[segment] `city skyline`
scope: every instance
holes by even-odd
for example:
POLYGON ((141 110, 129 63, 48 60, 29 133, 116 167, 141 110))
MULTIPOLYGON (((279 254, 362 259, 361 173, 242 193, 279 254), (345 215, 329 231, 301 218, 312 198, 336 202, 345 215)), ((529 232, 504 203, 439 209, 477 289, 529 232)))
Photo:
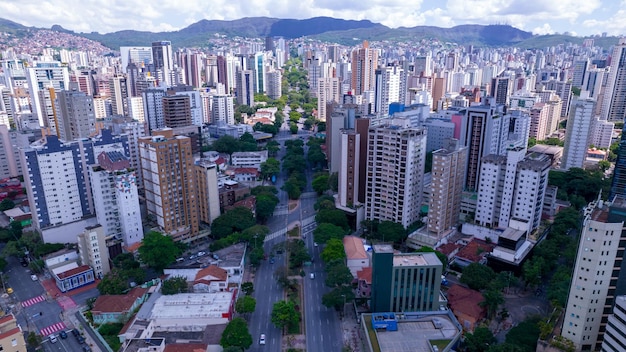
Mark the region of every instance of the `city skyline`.
POLYGON ((444 3, 431 0, 408 2, 397 0, 382 1, 378 0, 333 2, 325 0, 312 0, 297 2, 282 2, 270 0, 250 2, 241 0, 221 1, 207 3, 195 0, 182 3, 159 0, 148 3, 129 1, 120 4, 106 5, 94 2, 77 2, 73 7, 59 0, 42 2, 31 0, 20 1, 11 0, 0 2, 1 17, 29 26, 48 28, 56 24, 76 32, 92 32, 107 33, 124 30, 135 30, 159 32, 179 30, 203 19, 212 20, 234 20, 246 17, 265 17, 299 19, 323 16, 352 20, 368 20, 393 28, 425 25, 443 27, 451 27, 464 24, 508 24, 520 29, 537 34, 569 33, 578 36, 597 35, 605 32, 610 35, 621 35, 626 33, 626 22, 619 20, 626 15, 626 1, 598 0, 566 0, 555 2, 548 2, 536 0, 448 0, 444 3))

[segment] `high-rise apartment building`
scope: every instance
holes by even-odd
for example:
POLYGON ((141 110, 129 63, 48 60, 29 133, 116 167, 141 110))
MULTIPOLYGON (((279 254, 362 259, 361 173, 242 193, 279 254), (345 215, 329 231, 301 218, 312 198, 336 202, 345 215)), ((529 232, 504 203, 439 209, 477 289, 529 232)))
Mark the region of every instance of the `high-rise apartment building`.
POLYGON ((564 150, 564 154, 562 160, 562 168, 566 170, 573 167, 578 168, 582 168, 586 157, 594 114, 595 105, 596 103, 594 99, 588 98, 587 92, 582 92, 580 96, 572 101, 572 108, 568 120, 565 137, 564 150))
POLYGON ((191 138, 184 136, 175 136, 172 129, 165 128, 158 130, 151 131, 151 136, 139 138, 139 147, 145 194, 148 214, 156 218, 157 223, 164 232, 173 237, 175 241, 190 242, 198 233, 197 196, 194 183, 192 148, 191 138))
POLYGON ((378 67, 378 51, 374 49, 369 48, 369 43, 364 40, 362 47, 357 49, 353 50, 351 57, 352 72, 351 83, 351 87, 355 95, 361 95, 365 92, 374 90, 375 82, 375 71, 378 67))
POLYGON ((610 190, 609 195, 609 200, 612 200, 616 195, 620 195, 626 197, 626 130, 623 129, 622 132, 618 150, 617 155, 617 159, 615 163, 615 167, 613 172, 613 176, 610 190))
POLYGON ((542 140, 546 139, 547 135, 547 126, 550 112, 549 107, 546 103, 541 102, 533 105, 530 109, 530 126, 529 137, 534 138, 537 140, 542 140))
POLYGON ((194 173, 196 185, 196 191, 198 195, 198 214, 199 220, 207 224, 211 224, 220 214, 220 206, 218 186, 218 169, 216 164, 206 159, 200 159, 195 161, 194 166, 194 173))
POLYGON ((497 105, 508 105, 510 96, 513 92, 513 79, 509 76, 503 75, 492 79, 490 95, 494 98, 497 105))
POLYGON ((620 352, 626 350, 626 296, 622 295, 615 298, 615 304, 613 308, 613 313, 608 318, 606 329, 601 347, 601 352, 620 352))
POLYGON ((384 116, 389 115, 389 104, 394 103, 400 103, 404 104, 406 93, 406 79, 404 70, 397 66, 375 69, 375 87, 374 108, 374 112, 378 113, 384 116))
POLYGON ((190 126, 192 123, 191 116, 190 97, 183 95, 178 95, 173 92, 169 91, 162 98, 164 121, 166 127, 174 128, 190 126))
POLYGON ((111 94, 111 98, 112 112, 115 115, 129 116, 129 102, 130 94, 129 94, 127 78, 122 75, 114 75, 109 81, 109 86, 111 94))
POLYGON ((22 175, 22 166, 19 154, 19 149, 24 148, 28 146, 28 135, 15 130, 9 130, 6 125, 0 125, 0 179, 4 178, 15 177, 22 175))
POLYGON ((237 70, 236 77, 236 83, 237 101, 238 105, 254 106, 254 98, 255 90, 254 92, 255 75, 253 70, 237 70))
POLYGON ((88 138, 96 133, 96 118, 94 109, 93 98, 80 91, 75 89, 58 92, 57 99, 54 105, 55 106, 58 125, 58 137, 64 141, 70 141, 81 138, 88 138))
POLYGON ((153 63, 153 59, 152 58, 153 52, 151 47, 134 47, 122 46, 121 48, 120 46, 121 66, 122 69, 125 73, 129 64, 134 64, 138 67, 146 67, 153 63))
POLYGON ((428 214, 428 232, 439 238, 459 222, 459 217, 461 198, 463 187, 465 169, 465 165, 467 161, 467 148, 461 146, 459 141, 455 139, 449 139, 446 147, 433 152, 432 169, 431 174, 432 176, 429 209, 428 214))
POLYGON ((56 130, 56 118, 53 106, 56 93, 69 88, 69 75, 67 66, 63 66, 58 62, 37 62, 34 66, 26 68, 26 75, 31 102, 32 110, 39 120, 40 126, 47 127, 54 131, 56 130))
POLYGON ((603 100, 601 113, 603 118, 609 121, 618 122, 623 122, 626 118, 626 38, 620 38, 618 45, 615 45, 612 52, 610 69, 603 100))
MULTIPOLYGON (((56 135, 47 136, 45 140, 34 143, 28 148, 21 151, 22 164, 25 170, 24 177, 29 202, 31 206, 33 219, 33 226, 41 232, 49 228, 57 227, 79 221, 95 214, 87 166, 95 164, 97 155, 104 151, 117 151, 128 156, 128 144, 126 136, 113 136, 109 130, 101 130, 102 135, 86 140, 82 140, 66 143, 61 142, 56 135)), ((44 234, 44 242, 71 243, 76 240, 76 234, 64 233, 55 235, 69 237, 57 238, 49 238, 44 234)))
POLYGON ((124 246, 128 247, 135 243, 140 242, 143 238, 143 232, 138 192, 136 173, 131 167, 130 160, 122 153, 114 151, 100 153, 97 157, 97 163, 88 167, 96 217, 103 230, 104 236, 108 238, 112 237, 123 242, 124 246))
POLYGON ((570 105, 572 101, 572 81, 559 81, 555 79, 544 82, 545 89, 550 90, 554 90, 559 97, 560 97, 562 102, 560 116, 563 117, 568 116, 570 112, 570 105))
POLYGON ((607 324, 617 296, 626 294, 626 288, 623 284, 626 274, 623 269, 624 249, 626 245, 626 231, 624 231, 624 221, 626 217, 626 198, 618 195, 612 202, 606 203, 600 200, 591 203, 585 210, 585 216, 581 229, 580 240, 561 332, 562 336, 572 341, 577 351, 594 351, 600 349, 607 329, 607 324))
POLYGON ((109 263, 110 259, 106 241, 107 236, 102 225, 96 225, 85 228, 84 231, 77 236, 77 243, 82 265, 89 265, 94 271, 94 276, 101 279, 110 272, 111 268, 109 263))
POLYGON ((490 155, 483 157, 481 166, 480 179, 478 190, 478 198, 475 219, 479 225, 494 228, 508 228, 512 219, 528 224, 525 228, 517 228, 521 230, 526 230, 529 234, 540 225, 543 202, 548 182, 548 174, 551 164, 551 160, 547 155, 539 153, 531 153, 526 155, 526 148, 517 147, 508 150, 507 155, 490 155))
POLYGON ((325 78, 319 78, 317 86, 318 118, 322 121, 326 121, 328 117, 327 114, 327 104, 339 103, 341 100, 341 82, 339 78, 333 77, 327 77, 325 78))
POLYGON ((371 220, 390 221, 402 224, 405 228, 412 224, 419 219, 419 214, 422 200, 423 177, 426 149, 426 129, 410 127, 409 119, 391 119, 378 126, 370 127, 368 138, 367 171, 365 218, 371 220))
POLYGON ((142 94, 144 111, 144 119, 147 123, 148 131, 159 129, 165 127, 165 123, 162 98, 166 95, 166 90, 161 88, 152 88, 144 90, 142 94))
POLYGON ((372 262, 371 312, 407 312, 436 311, 440 309, 439 300, 443 265, 434 253, 411 253, 395 254, 392 246, 387 244, 372 245, 372 262))
POLYGON ((282 95, 282 74, 280 70, 272 70, 267 73, 266 93, 270 99, 279 99, 282 95))
POLYGON ((338 200, 340 205, 345 208, 350 207, 354 207, 359 203, 358 199, 359 185, 359 172, 361 160, 360 147, 360 141, 361 135, 353 129, 343 129, 341 135, 341 166, 338 175, 338 200))
POLYGON ((235 124, 234 113, 234 101, 233 97, 225 95, 216 95, 212 97, 211 124, 235 124))
POLYGON ((161 41, 157 42, 152 42, 152 57, 156 74, 158 80, 159 86, 170 86, 174 85, 174 64, 173 59, 172 46, 170 41, 161 41))

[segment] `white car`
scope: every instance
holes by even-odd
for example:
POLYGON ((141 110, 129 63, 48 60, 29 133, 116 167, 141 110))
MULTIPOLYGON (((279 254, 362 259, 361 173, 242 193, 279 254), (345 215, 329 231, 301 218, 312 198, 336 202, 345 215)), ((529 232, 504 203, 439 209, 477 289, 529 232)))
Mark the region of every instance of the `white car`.
POLYGON ((31 274, 30 277, 32 281, 37 281, 38 279, 38 278, 35 274, 31 274))
POLYGON ((52 334, 53 335, 49 335, 49 339, 51 343, 56 343, 58 340, 56 336, 52 334))
POLYGON ((202 251, 201 251, 197 253, 197 256, 200 257, 206 255, 206 252, 202 251))
POLYGON ((265 345, 266 343, 266 339, 265 334, 261 334, 259 341, 260 346, 261 345, 265 345))

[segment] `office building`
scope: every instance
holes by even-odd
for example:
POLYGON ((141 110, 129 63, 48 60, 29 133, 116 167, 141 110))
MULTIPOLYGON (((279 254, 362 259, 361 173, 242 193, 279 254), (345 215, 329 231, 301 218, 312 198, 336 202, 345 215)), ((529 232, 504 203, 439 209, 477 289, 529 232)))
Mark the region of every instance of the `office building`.
POLYGON ((601 352, 620 352, 626 350, 626 296, 622 295, 615 298, 615 304, 613 308, 613 313, 609 316, 603 341, 601 347, 601 352))
POLYGON ((55 105, 58 126, 58 137, 64 141, 71 141, 77 139, 90 137, 96 133, 96 118, 94 109, 93 98, 75 89, 62 91, 57 94, 57 98, 55 105))
POLYGON ((618 195, 612 202, 605 203, 601 200, 592 202, 585 210, 580 238, 562 329, 562 336, 572 341, 577 351, 594 351, 600 349, 607 329, 607 324, 617 296, 626 294, 626 287, 624 283, 626 276, 623 252, 626 245, 626 231, 624 231, 624 221, 626 217, 626 198, 618 195))
POLYGON ((96 278, 101 279, 111 271, 109 251, 108 252, 106 241, 106 235, 103 227, 99 225, 96 225, 85 228, 84 231, 77 236, 77 245, 82 265, 87 265, 91 267, 96 278))
POLYGON ((38 62, 32 67, 26 68, 26 77, 31 101, 32 111, 39 120, 40 126, 49 128, 52 132, 56 130, 56 118, 53 106, 56 93, 69 88, 69 75, 67 66, 63 66, 58 62, 38 62))
POLYGON ((465 164, 467 161, 467 148, 460 146, 460 142, 455 139, 448 139, 446 147, 433 152, 432 167, 431 175, 432 175, 430 198, 428 213, 428 232, 439 239, 445 233, 455 226, 459 221, 459 216, 465 169, 465 164))
POLYGON ((371 312, 412 312, 435 311, 440 310, 439 299, 443 265, 434 253, 427 253, 395 254, 392 246, 387 244, 372 245, 373 252, 372 258, 371 312))
MULTIPOLYGON (((617 159, 615 163, 615 167, 613 172, 613 176, 610 190, 609 195, 609 200, 613 199, 616 195, 620 195, 626 197, 626 132, 623 128, 622 132, 618 150, 617 155, 617 159)), ((1 132, 1 126, 0 129, 1 132)))
POLYGON ((200 159, 195 161, 194 166, 194 173, 196 185, 196 191, 198 195, 198 214, 199 220, 207 224, 211 224, 220 214, 220 206, 218 184, 218 168, 216 164, 206 159, 200 159))
POLYGON ((375 71, 378 67, 378 50, 369 48, 369 42, 364 41, 361 48, 353 50, 351 57, 351 74, 352 72, 351 81, 351 88, 355 95, 361 95, 365 92, 374 90, 375 84, 375 71))
POLYGON ((478 190, 478 197, 475 220, 479 225, 491 228, 508 228, 512 219, 527 224, 522 228, 517 228, 531 233, 540 226, 542 207, 548 181, 548 174, 551 164, 550 158, 546 154, 534 153, 526 154, 526 148, 516 147, 508 150, 506 156, 500 155, 490 155, 483 157, 481 165, 480 180, 478 190))
POLYGON ((88 172, 88 166, 96 163, 97 155, 104 151, 117 151, 128 156, 128 144, 126 136, 113 136, 109 130, 102 130, 101 135, 90 139, 64 143, 59 140, 57 136, 48 136, 43 140, 34 143, 28 148, 21 151, 22 166, 30 172, 24 174, 24 180, 30 205, 32 210, 33 225, 43 236, 44 242, 63 243, 72 243, 76 241, 75 233, 59 232, 51 231, 49 236, 45 230, 49 228, 58 228, 64 225, 74 223, 86 218, 93 217, 95 213, 88 172))
POLYGON ((378 126, 369 127, 368 143, 365 217, 370 220, 389 221, 400 223, 406 228, 418 220, 422 201, 423 175, 426 150, 426 129, 412 128, 408 119, 391 119, 378 126))
POLYGON ((280 70, 272 70, 267 73, 267 77, 266 92, 267 96, 271 99, 279 99, 282 95, 282 74, 280 70))
POLYGON ((614 46, 611 58, 611 63, 602 104, 601 115, 604 119, 614 122, 623 122, 626 118, 626 38, 620 38, 618 44, 614 46))
POLYGON ((149 215, 154 217, 162 231, 173 237, 175 241, 188 242, 193 241, 198 233, 197 197, 194 180, 191 137, 175 136, 173 130, 169 128, 159 130, 153 130, 150 137, 142 137, 138 139, 146 203, 149 215))
POLYGON ((589 144, 592 123, 596 101, 588 97, 587 93, 582 91, 581 96, 572 101, 572 108, 568 120, 565 138, 564 149, 564 153, 562 161, 562 168, 566 170, 572 168, 582 168, 583 166, 589 144))
POLYGON ((143 239, 143 231, 138 192, 136 173, 131 167, 129 158, 117 151, 101 152, 97 157, 97 164, 90 165, 88 169, 96 216, 105 237, 122 241, 127 248, 143 239))
POLYGON ((152 58, 159 86, 170 86, 175 85, 174 74, 174 66, 172 50, 172 46, 170 41, 160 41, 158 42, 152 42, 152 58))
POLYGON ((254 87, 255 79, 255 75, 253 70, 237 70, 236 77, 236 83, 237 101, 238 105, 246 105, 252 107, 254 106, 254 96, 255 92, 254 87))
POLYGON ((128 71, 127 70, 127 66, 132 63, 139 67, 146 67, 153 63, 152 54, 152 47, 132 47, 124 46, 120 47, 121 67, 124 72, 128 71))
POLYGON ((510 96, 513 92, 513 81, 511 77, 502 75, 492 79, 490 96, 494 98, 497 105, 504 105, 508 106, 510 96))
POLYGON ((190 97, 183 95, 178 95, 173 92, 168 91, 166 95, 162 97, 163 113, 165 126, 169 128, 174 128, 190 126, 192 123, 191 116, 190 97))
POLYGON ((109 81, 109 85, 111 96, 112 113, 115 115, 129 116, 129 104, 130 94, 129 94, 127 78, 122 75, 114 75, 109 81))

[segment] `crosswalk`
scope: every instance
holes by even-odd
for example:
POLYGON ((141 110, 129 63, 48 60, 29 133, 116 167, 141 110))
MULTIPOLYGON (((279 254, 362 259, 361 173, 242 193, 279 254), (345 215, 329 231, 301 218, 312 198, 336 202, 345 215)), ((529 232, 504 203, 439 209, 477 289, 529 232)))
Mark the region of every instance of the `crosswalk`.
POLYGON ((63 322, 59 322, 59 323, 54 324, 40 330, 40 335, 43 336, 47 336, 54 333, 62 330, 66 328, 66 326, 63 322))
POLYGON ((46 300, 46 296, 44 295, 39 295, 41 296, 34 297, 25 301, 21 302, 22 307, 24 307, 24 308, 46 300))

